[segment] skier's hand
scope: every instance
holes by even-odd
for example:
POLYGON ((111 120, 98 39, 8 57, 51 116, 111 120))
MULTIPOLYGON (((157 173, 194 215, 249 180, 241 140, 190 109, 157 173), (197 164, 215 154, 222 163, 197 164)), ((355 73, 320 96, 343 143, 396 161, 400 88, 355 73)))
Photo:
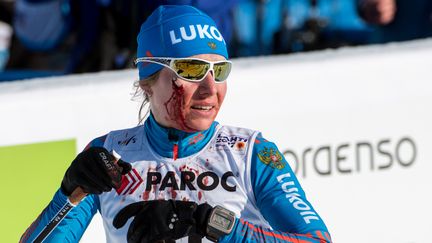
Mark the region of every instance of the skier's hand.
POLYGON ((117 228, 117 229, 123 227, 130 217, 135 217, 129 227, 127 235, 127 239, 128 243, 133 243, 138 242, 143 243, 164 240, 176 240, 195 233, 195 228, 196 222, 194 218, 194 214, 197 208, 197 204, 194 202, 167 200, 156 200, 152 201, 145 201, 133 203, 122 209, 115 217, 113 221, 113 226, 117 228))
POLYGON ((77 156, 72 162, 65 174, 61 184, 61 189, 64 194, 68 196, 77 197, 82 196, 83 193, 88 194, 86 193, 95 194, 99 194, 110 191, 113 188, 118 189, 121 185, 121 181, 122 175, 127 174, 131 169, 131 165, 119 159, 118 160, 104 148, 100 147, 92 147, 77 155, 77 156))

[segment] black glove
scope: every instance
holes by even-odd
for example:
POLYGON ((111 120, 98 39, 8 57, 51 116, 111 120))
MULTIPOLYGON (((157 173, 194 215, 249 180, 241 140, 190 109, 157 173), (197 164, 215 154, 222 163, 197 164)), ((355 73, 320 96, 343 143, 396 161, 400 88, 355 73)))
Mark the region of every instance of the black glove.
POLYGON ((105 148, 99 147, 92 147, 77 155, 66 172, 62 181, 61 186, 62 191, 65 195, 69 196, 78 186, 82 188, 84 192, 94 194, 100 194, 103 192, 111 191, 112 188, 118 189, 121 185, 121 176, 128 173, 131 169, 131 165, 121 160, 115 163, 116 160, 114 156, 108 152, 105 148))
POLYGON ((145 201, 133 203, 123 208, 115 217, 113 221, 113 225, 116 229, 123 227, 130 217, 135 217, 128 230, 127 237, 128 243, 137 242, 144 243, 162 240, 176 240, 187 236, 195 231, 195 223, 194 214, 197 208, 197 204, 194 202, 167 200, 156 200, 152 201, 145 201))
POLYGON ((211 212, 213 209, 213 207, 206 203, 199 205, 194 213, 194 218, 196 222, 196 234, 200 235, 201 237, 202 238, 208 235, 206 233, 207 226, 211 212))

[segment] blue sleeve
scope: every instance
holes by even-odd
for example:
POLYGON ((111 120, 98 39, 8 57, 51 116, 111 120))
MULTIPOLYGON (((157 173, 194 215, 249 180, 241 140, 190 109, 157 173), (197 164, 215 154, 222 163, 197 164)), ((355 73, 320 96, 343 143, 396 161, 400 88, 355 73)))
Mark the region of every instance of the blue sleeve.
MULTIPOLYGON (((67 215, 43 242, 78 242, 86 229, 97 210, 99 205, 97 196, 93 195, 89 195, 68 213, 67 215)), ((19 242, 32 242, 39 234, 56 214, 58 213, 67 202, 67 196, 62 193, 60 188, 55 194, 52 200, 33 223, 30 226, 22 236, 19 242)))
POLYGON ((327 228, 323 221, 307 199, 303 190, 294 173, 287 162, 274 143, 267 141, 259 134, 255 142, 252 154, 251 165, 251 182, 257 206, 263 216, 271 225, 272 229, 254 225, 242 219, 238 219, 232 233, 220 239, 223 242, 299 242, 309 243, 316 242, 318 243, 331 242, 331 238, 327 228))
MULTIPOLYGON (((94 215, 100 207, 98 196, 94 195, 88 195, 75 207, 70 211, 67 215, 57 226, 43 242, 78 242, 85 231, 94 215)), ((20 242, 32 242, 51 220, 54 216, 58 214, 59 212, 67 202, 67 196, 63 194, 59 188, 55 194, 52 200, 37 218, 28 228, 21 237, 20 242)), ((86 148, 94 146, 103 146, 104 137, 100 137, 92 141, 86 148)))

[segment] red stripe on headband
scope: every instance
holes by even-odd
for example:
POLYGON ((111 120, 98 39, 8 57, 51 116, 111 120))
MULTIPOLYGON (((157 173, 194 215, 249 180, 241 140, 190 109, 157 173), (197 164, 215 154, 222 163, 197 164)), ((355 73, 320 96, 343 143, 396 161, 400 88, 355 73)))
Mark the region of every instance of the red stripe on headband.
MULTIPOLYGON (((145 67, 151 64, 152 63, 146 62, 140 62, 139 65, 140 63, 141 67, 145 67)), ((152 53, 148 50, 146 52, 146 56, 149 57, 153 57, 152 53)))

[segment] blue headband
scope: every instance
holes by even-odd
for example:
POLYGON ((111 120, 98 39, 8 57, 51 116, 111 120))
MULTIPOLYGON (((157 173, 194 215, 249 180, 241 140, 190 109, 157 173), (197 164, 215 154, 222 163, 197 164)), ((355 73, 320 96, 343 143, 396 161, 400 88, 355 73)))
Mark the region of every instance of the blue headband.
MULTIPOLYGON (((217 28, 215 23, 210 17, 194 7, 187 5, 162 5, 157 8, 147 19, 141 26, 137 39, 138 45, 137 54, 137 58, 144 57, 169 57, 178 58, 187 57, 200 54, 218 54, 228 59, 228 54, 226 44, 223 37, 217 28)), ((161 65, 142 62, 137 64, 139 71, 139 78, 143 79, 162 69, 161 65)))

